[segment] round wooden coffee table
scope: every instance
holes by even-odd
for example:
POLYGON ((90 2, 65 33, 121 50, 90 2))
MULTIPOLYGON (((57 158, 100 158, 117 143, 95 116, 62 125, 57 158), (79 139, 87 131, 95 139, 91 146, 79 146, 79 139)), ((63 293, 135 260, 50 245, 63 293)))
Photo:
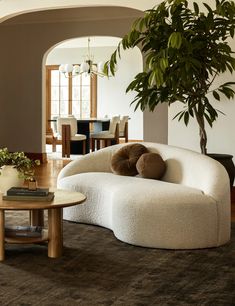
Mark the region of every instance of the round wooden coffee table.
POLYGON ((55 258, 62 256, 63 240, 63 208, 83 203, 86 199, 85 195, 78 192, 73 192, 65 190, 54 189, 49 191, 54 191, 55 196, 53 200, 49 202, 27 201, 8 201, 4 200, 0 196, 0 261, 5 260, 5 243, 23 244, 30 243, 35 243, 48 242, 48 257, 55 258), (5 233, 5 212, 11 210, 28 210, 30 213, 30 226, 44 226, 44 210, 48 210, 48 230, 43 228, 40 237, 19 237, 12 235, 8 237, 5 233))

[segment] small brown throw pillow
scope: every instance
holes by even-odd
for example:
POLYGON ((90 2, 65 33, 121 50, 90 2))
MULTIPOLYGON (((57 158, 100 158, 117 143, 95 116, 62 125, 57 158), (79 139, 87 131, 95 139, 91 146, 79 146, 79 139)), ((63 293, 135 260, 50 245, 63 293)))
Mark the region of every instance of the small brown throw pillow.
POLYGON ((166 165, 162 158, 159 154, 155 153, 146 153, 142 155, 141 156, 137 162, 136 167, 140 176, 144 178, 155 179, 160 179, 163 175, 164 174, 166 169, 166 165))
POLYGON ((138 174, 136 167, 136 164, 138 160, 141 155, 148 152, 148 150, 144 145, 138 144, 131 144, 123 147, 114 154, 111 161, 111 168, 114 173, 121 175, 130 176, 134 176, 138 174))

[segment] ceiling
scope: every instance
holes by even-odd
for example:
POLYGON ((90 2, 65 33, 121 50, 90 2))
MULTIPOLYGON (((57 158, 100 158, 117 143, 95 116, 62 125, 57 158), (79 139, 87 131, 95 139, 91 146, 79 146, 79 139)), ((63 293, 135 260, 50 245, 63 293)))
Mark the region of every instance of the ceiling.
MULTIPOLYGON (((162 2, 164 0, 86 0, 84 6, 84 0, 0 0, 0 22, 16 15, 28 12, 44 10, 63 8, 83 7, 110 6, 115 6, 132 8, 143 11, 151 8, 162 2)), ((196 1, 200 6, 204 2, 210 5, 215 5, 215 0, 198 0, 196 1)), ((189 0, 189 3, 192 5, 193 0, 189 0)))
POLYGON ((138 9, 141 10, 145 10, 151 8, 162 0, 144 0, 146 1, 140 0, 86 0, 85 5, 84 4, 84 0, 40 0, 36 1, 28 0, 0 0, 0 21, 4 20, 19 14, 22 13, 34 11, 51 9, 58 8, 78 7, 101 6, 120 6, 138 9))

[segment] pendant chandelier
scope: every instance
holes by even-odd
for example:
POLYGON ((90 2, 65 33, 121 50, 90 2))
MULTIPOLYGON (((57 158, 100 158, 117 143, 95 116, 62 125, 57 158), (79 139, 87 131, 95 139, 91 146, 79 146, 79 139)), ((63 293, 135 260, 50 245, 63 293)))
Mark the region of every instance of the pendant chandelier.
POLYGON ((59 66, 59 70, 66 78, 73 77, 83 74, 92 76, 97 75, 102 77, 107 75, 103 72, 105 62, 100 62, 96 65, 95 63, 94 65, 94 56, 91 54, 90 49, 90 38, 88 38, 88 51, 85 60, 79 65, 66 64, 62 64, 59 66))

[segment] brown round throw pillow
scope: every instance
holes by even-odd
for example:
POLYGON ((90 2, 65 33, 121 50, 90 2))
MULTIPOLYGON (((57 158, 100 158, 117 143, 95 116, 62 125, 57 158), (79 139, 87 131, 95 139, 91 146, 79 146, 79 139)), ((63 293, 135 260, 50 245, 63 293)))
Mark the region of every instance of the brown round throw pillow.
POLYGON ((130 176, 134 176, 138 174, 136 167, 137 160, 138 160, 141 155, 148 152, 148 150, 144 145, 138 144, 131 144, 123 147, 116 152, 113 156, 111 162, 111 168, 114 173, 121 175, 130 176))
POLYGON ((141 156, 137 162, 136 167, 140 176, 144 178, 155 179, 160 179, 163 175, 164 174, 166 169, 166 165, 162 158, 159 154, 155 153, 146 153, 142 155, 141 156))

